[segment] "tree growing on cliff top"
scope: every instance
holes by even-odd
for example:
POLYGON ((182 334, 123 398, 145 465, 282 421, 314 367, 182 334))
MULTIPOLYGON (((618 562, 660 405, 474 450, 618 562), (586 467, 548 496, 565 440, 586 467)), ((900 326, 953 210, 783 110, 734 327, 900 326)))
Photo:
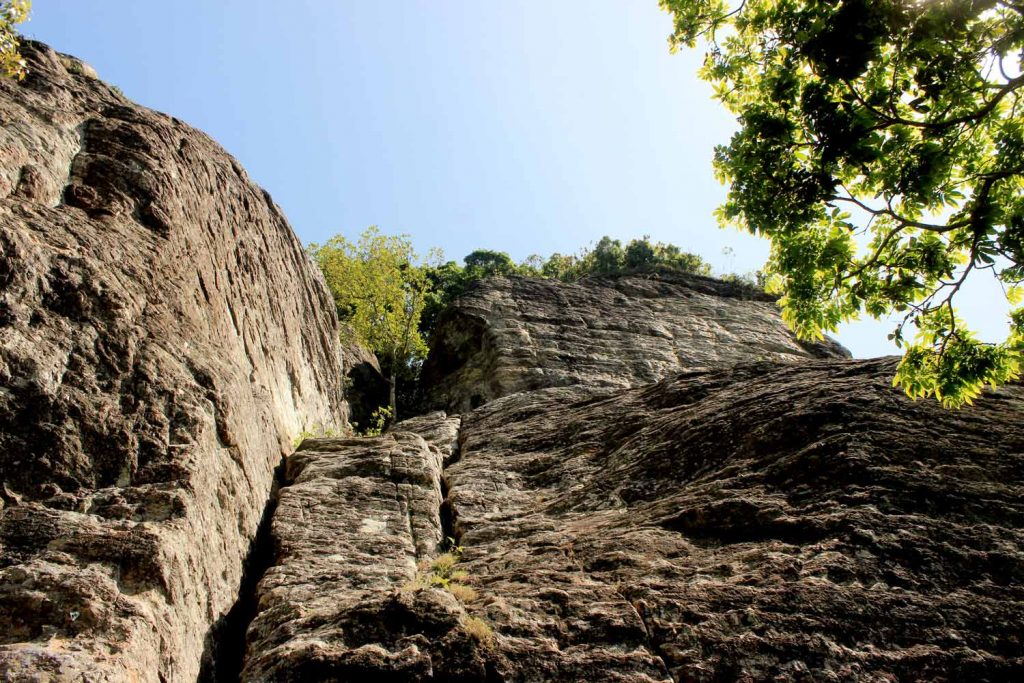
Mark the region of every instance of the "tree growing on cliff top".
POLYGON ((730 185, 726 202, 718 211, 718 220, 770 238, 769 287, 780 294, 784 318, 802 338, 814 338, 863 312, 877 318, 896 311, 906 316, 890 337, 906 351, 895 380, 911 397, 933 396, 952 406, 971 401, 986 384, 998 385, 1018 376, 1024 364, 1024 117, 1022 58, 1024 47, 1024 5, 1018 0, 843 0, 836 2, 765 0, 659 0, 674 17, 671 49, 706 41, 708 53, 700 76, 714 85, 716 98, 739 117, 740 130, 715 153, 715 174, 730 185), (1000 343, 981 343, 957 316, 953 303, 965 280, 989 270, 1001 281, 1011 311, 1009 336, 1000 343), (912 343, 903 341, 908 322, 918 329, 912 343))
POLYGON ((339 318, 350 326, 357 341, 371 349, 382 362, 389 381, 389 404, 392 420, 397 420, 396 382, 399 375, 405 372, 425 356, 427 349, 419 328, 420 318, 426 301, 429 284, 425 272, 425 263, 420 260, 407 236, 384 236, 375 226, 367 229, 355 244, 340 236, 335 236, 323 245, 313 244, 309 246, 309 252, 321 269, 334 298, 339 318))
POLYGON ((22 80, 27 73, 25 62, 20 53, 20 40, 15 27, 28 19, 31 8, 31 0, 4 0, 0 6, 0 76, 22 80))
POLYGON ((683 251, 675 245, 651 242, 649 236, 631 240, 624 247, 620 241, 604 236, 592 247, 585 247, 576 255, 553 254, 546 259, 538 255, 531 255, 517 265, 507 253, 479 248, 463 258, 463 267, 453 261, 426 268, 431 285, 428 295, 428 304, 421 320, 421 331, 425 339, 429 337, 441 313, 454 299, 463 294, 472 282, 491 277, 515 275, 573 281, 590 275, 613 274, 661 269, 703 275, 711 275, 711 266, 697 255, 683 251))

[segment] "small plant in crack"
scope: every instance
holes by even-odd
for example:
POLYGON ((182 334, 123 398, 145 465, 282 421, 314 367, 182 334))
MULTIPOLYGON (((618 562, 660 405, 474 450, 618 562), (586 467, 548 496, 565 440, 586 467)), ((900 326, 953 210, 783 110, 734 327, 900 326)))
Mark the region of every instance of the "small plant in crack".
POLYGON ((478 597, 477 592, 470 586, 465 583, 470 574, 458 566, 462 559, 463 549, 453 538, 447 537, 442 545, 443 553, 433 560, 425 560, 420 563, 416 577, 402 588, 415 591, 430 588, 438 588, 449 592, 461 602, 465 604, 473 601, 478 597))
MULTIPOLYGON (((433 561, 425 560, 420 563, 416 577, 405 587, 414 590, 421 590, 427 588, 438 588, 449 591, 459 599, 459 591, 464 595, 469 595, 464 589, 471 589, 463 583, 468 576, 467 572, 456 567, 461 559, 461 547, 456 547, 438 556, 433 561)), ((475 590, 472 594, 475 598, 475 590)))
POLYGON ((316 424, 308 428, 304 428, 300 433, 293 441, 293 448, 298 448, 306 439, 315 438, 333 438, 343 436, 344 434, 343 430, 326 425, 320 424, 316 424))
POLYGON ((460 624, 466 633, 484 648, 489 649, 494 646, 495 636, 493 629, 485 620, 478 617, 466 615, 460 620, 460 624))
MULTIPOLYGON (((469 578, 468 572, 458 567, 463 554, 463 548, 452 537, 447 537, 442 545, 444 552, 432 561, 426 560, 421 562, 416 577, 400 590, 416 592, 432 588, 444 590, 448 592, 464 605, 474 601, 478 598, 477 591, 464 582, 469 578)), ((486 620, 464 613, 459 620, 460 627, 483 648, 489 649, 493 647, 495 640, 495 633, 486 620)))

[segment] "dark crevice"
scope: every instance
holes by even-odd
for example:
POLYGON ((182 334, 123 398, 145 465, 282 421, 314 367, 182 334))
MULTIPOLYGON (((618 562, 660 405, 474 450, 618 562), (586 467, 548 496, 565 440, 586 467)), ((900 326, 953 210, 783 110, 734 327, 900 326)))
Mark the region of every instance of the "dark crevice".
POLYGON ((245 560, 238 598, 230 611, 218 620, 207 634, 198 683, 238 683, 242 671, 246 647, 246 635, 248 627, 257 614, 257 585, 274 561, 274 544, 271 532, 272 519, 277 506, 279 489, 285 484, 285 459, 283 458, 275 470, 271 494, 265 506, 258 529, 245 560))
POLYGON ((443 462, 440 479, 440 485, 442 501, 439 510, 439 515, 442 533, 442 546, 458 546, 461 534, 457 525, 457 513, 451 495, 451 485, 445 473, 446 469, 459 461, 462 454, 462 421, 456 434, 451 453, 443 462))
POLYGON ((456 527, 457 516, 453 502, 450 497, 450 487, 446 477, 442 475, 441 480, 441 486, 442 500, 439 511, 442 534, 442 546, 459 546, 459 534, 456 527))
MULTIPOLYGON (((653 627, 648 624, 647 620, 643 614, 646 610, 642 604, 638 606, 627 600, 625 601, 632 607, 644 630, 648 639, 648 650, 660 659, 665 668, 665 672, 671 682, 676 683, 675 677, 670 666, 670 661, 659 642, 655 640, 653 627)), ((627 599, 623 596, 624 600, 627 599)))

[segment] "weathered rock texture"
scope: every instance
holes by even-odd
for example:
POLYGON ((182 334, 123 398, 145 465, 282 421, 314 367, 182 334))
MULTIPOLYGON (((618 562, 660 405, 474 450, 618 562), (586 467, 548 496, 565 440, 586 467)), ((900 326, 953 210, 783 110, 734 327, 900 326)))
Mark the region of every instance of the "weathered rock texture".
POLYGON ((30 76, 21 84, 0 80, 0 508, 0 680, 195 681, 210 631, 236 600, 244 559, 270 493, 274 469, 304 426, 344 422, 336 323, 331 298, 276 205, 214 141, 183 123, 126 101, 76 60, 37 44, 26 45, 30 76))
POLYGON ((285 681, 352 680, 395 681, 418 680, 427 672, 437 673, 441 680, 457 680, 457 672, 468 666, 482 672, 483 659, 463 656, 472 638, 460 627, 461 605, 445 591, 399 590, 412 582, 420 569, 439 554, 444 536, 441 508, 443 497, 442 464, 451 458, 460 419, 436 413, 399 424, 385 436, 370 438, 305 440, 300 450, 287 458, 286 485, 281 489, 272 527, 276 561, 258 585, 259 614, 249 629, 249 654, 242 678, 247 681, 285 681))
POLYGON ((751 287, 694 275, 665 272, 644 274, 592 277, 575 284, 521 277, 489 279, 478 283, 440 318, 421 380, 428 407, 464 412, 493 399, 516 392, 576 384, 623 388, 651 383, 683 370, 722 367, 761 360, 786 361, 849 357, 849 352, 830 340, 821 344, 800 343, 782 323, 774 299, 751 287))
POLYGON ((771 680, 896 681, 1010 681, 1024 677, 1024 431, 1024 389, 1009 386, 968 411, 945 411, 933 402, 912 402, 891 387, 893 361, 806 363, 803 368, 757 365, 709 373, 692 373, 649 387, 601 395, 574 388, 519 394, 494 402, 464 418, 461 460, 447 471, 458 540, 465 548, 465 567, 481 596, 475 607, 499 633, 492 656, 500 680, 677 681, 771 680))
POLYGON ((407 429, 381 440, 317 441, 289 460, 295 484, 284 491, 274 530, 281 547, 277 566, 262 583, 261 615, 250 632, 249 681, 669 681, 1010 681, 1024 678, 1024 419, 1024 389, 1015 385, 988 396, 971 410, 946 411, 933 402, 912 402, 890 386, 895 362, 839 360, 790 365, 765 363, 683 375, 630 391, 579 386, 516 393, 463 416, 457 453, 443 472, 451 530, 464 550, 458 566, 477 595, 458 599, 445 588, 410 585, 416 559, 429 556, 438 525, 429 507, 437 501, 438 454, 407 429), (468 628, 475 620, 494 633, 490 638, 468 628))

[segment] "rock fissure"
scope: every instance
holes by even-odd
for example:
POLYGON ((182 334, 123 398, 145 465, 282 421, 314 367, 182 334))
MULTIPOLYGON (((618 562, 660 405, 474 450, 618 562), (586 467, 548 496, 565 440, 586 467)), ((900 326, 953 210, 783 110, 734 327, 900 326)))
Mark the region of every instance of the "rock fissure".
POLYGON ((258 600, 257 589, 259 582, 275 561, 274 542, 271 531, 280 488, 285 485, 285 460, 283 457, 275 471, 274 482, 262 514, 260 524, 246 556, 238 598, 229 611, 214 624, 207 637, 203 657, 203 665, 198 680, 202 683, 235 683, 239 680, 246 652, 246 635, 249 625, 257 614, 258 600))
POLYGON ((447 475, 449 468, 458 463, 461 456, 462 427, 463 421, 461 416, 454 416, 458 421, 454 434, 443 455, 442 465, 438 480, 441 496, 441 501, 438 511, 438 516, 441 527, 442 546, 446 548, 455 547, 460 547, 460 534, 457 527, 457 513, 449 479, 447 475))
POLYGON ((412 563, 417 567, 421 558, 418 539, 415 526, 413 522, 413 512, 410 505, 409 497, 403 492, 404 480, 402 473, 398 470, 398 466, 395 460, 396 451, 390 448, 387 453, 389 461, 389 473, 394 492, 395 500, 405 521, 406 530, 411 541, 412 563))
POLYGON ((671 661, 663 650, 662 645, 659 640, 655 638, 653 626, 649 624, 644 617, 640 608, 617 591, 622 598, 631 608, 636 617, 640 622, 647 637, 649 650, 660 659, 665 670, 664 672, 670 683, 678 683, 672 672, 671 661))
POLYGON ((643 635, 645 646, 649 653, 660 660, 663 675, 672 683, 678 683, 672 673, 670 661, 662 650, 661 644, 655 637, 655 631, 642 614, 644 607, 638 608, 636 604, 625 595, 618 583, 608 583, 603 579, 597 577, 586 569, 582 562, 577 559, 574 546, 571 542, 566 548, 566 555, 577 572, 587 580, 611 589, 612 594, 616 597, 619 605, 624 608, 636 619, 643 635))

